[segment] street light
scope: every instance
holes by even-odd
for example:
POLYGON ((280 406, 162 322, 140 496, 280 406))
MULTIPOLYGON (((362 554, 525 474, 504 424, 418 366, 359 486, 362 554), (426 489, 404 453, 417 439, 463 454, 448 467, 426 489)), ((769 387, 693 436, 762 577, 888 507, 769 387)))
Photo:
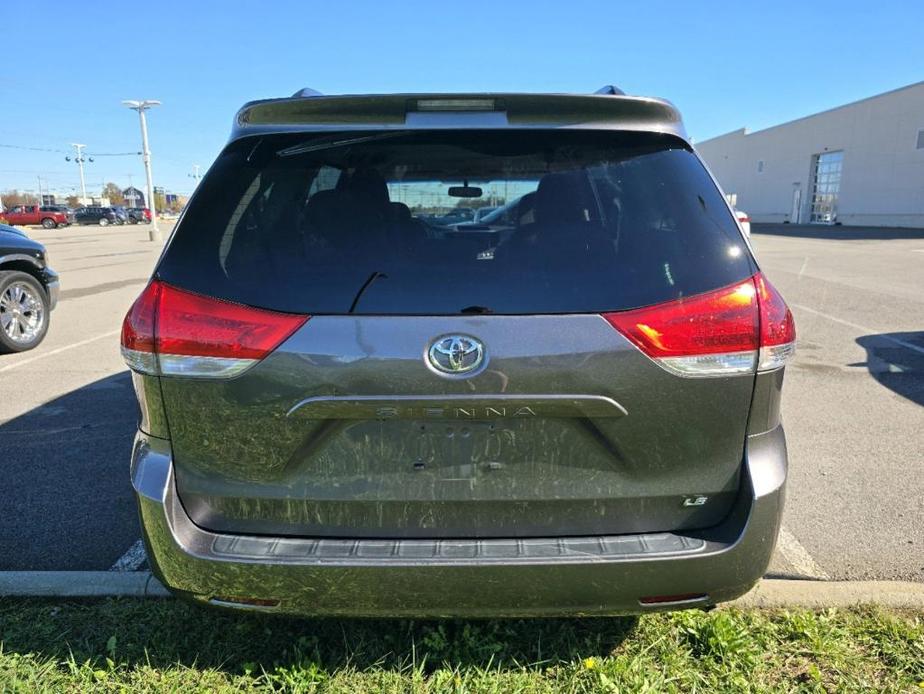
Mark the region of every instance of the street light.
MULTIPOLYGON (((82 203, 86 205, 86 198, 87 200, 84 169, 83 164, 88 158, 90 162, 94 162, 92 158, 83 157, 83 150, 87 145, 85 144, 71 143, 75 150, 74 161, 78 164, 80 176, 82 199, 82 203)), ((71 161, 70 157, 66 155, 65 160, 67 161, 71 161)))
POLYGON ((142 153, 146 176, 148 203, 152 211, 152 225, 149 230, 149 241, 160 241, 161 237, 157 222, 156 206, 154 198, 153 181, 150 162, 151 158, 148 140, 145 111, 152 107, 162 104, 159 100, 123 100, 122 104, 139 113, 142 137, 142 153))

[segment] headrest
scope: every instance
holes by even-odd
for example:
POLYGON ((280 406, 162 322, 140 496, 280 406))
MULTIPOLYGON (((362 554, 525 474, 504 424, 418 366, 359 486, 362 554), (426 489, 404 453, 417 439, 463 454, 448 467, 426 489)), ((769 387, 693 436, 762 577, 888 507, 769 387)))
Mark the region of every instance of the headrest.
POLYGON ((346 193, 352 197, 372 206, 386 206, 389 202, 389 196, 386 182, 383 176, 377 171, 373 169, 358 169, 348 177, 342 177, 338 182, 337 189, 346 193))
POLYGON ((397 222, 406 222, 411 220, 412 216, 410 209, 406 204, 399 202, 391 202, 390 205, 392 219, 397 222))
POLYGON ((329 217, 336 214, 336 209, 339 203, 337 191, 332 190, 323 190, 315 193, 311 196, 305 206, 304 211, 306 220, 311 224, 325 223, 329 221, 329 217))
POLYGON ((585 173, 581 171, 546 174, 540 181, 537 189, 535 202, 537 222, 541 224, 571 224, 589 222, 595 209, 594 199, 585 173))

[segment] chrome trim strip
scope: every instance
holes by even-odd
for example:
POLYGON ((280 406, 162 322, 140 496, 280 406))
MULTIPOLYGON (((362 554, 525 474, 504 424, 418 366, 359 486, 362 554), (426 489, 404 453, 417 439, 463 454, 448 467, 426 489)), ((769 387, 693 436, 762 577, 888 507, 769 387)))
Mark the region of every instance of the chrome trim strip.
POLYGON ((620 404, 607 396, 558 394, 501 394, 497 395, 367 396, 321 396, 305 398, 290 408, 285 416, 299 415, 311 419, 368 419, 391 418, 408 419, 445 418, 449 409, 448 417, 462 419, 486 419, 521 416, 610 418, 626 416, 629 412, 620 404))

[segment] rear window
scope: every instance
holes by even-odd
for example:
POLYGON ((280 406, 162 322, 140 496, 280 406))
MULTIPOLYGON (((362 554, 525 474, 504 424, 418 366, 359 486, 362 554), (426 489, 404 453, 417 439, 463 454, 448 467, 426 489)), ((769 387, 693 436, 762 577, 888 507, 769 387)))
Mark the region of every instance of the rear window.
POLYGON ((483 313, 510 314, 599 312, 629 309, 703 292, 744 279, 753 272, 751 258, 725 202, 700 162, 681 141, 668 135, 587 131, 498 131, 471 130, 279 135, 245 138, 229 145, 201 182, 156 272, 162 280, 191 290, 237 302, 282 311, 321 314, 445 315, 483 313), (478 208, 497 208, 475 221, 478 208))

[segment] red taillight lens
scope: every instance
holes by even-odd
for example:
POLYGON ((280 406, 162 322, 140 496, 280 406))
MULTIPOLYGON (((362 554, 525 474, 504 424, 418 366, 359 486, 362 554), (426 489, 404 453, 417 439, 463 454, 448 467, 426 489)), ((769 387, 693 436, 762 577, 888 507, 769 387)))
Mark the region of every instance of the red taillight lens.
POLYGON ((704 600, 708 598, 708 594, 697 594, 690 593, 686 594, 650 596, 639 598, 639 602, 643 605, 655 605, 673 603, 678 603, 704 600))
POLYGON ((161 288, 161 283, 152 280, 132 305, 123 322, 121 334, 121 346, 123 358, 131 369, 145 373, 157 373, 155 350, 155 324, 161 288))
POLYGON ((756 366, 762 370, 781 367, 792 352, 794 334, 791 315, 781 297, 761 275, 757 274, 748 280, 706 293, 640 309, 603 314, 604 318, 643 352, 669 371, 682 376, 712 376, 753 372, 756 366), (764 348, 783 344, 782 363, 773 362, 763 363, 764 348), (761 291, 768 298, 760 299, 761 291))
POLYGON ((154 280, 148 286, 130 310, 123 325, 122 340, 123 355, 131 368, 148 373, 202 377, 228 377, 236 375, 266 356, 308 320, 308 316, 279 313, 240 305, 185 291, 154 280))
POLYGON ((762 274, 756 274, 755 281, 760 311, 760 350, 758 370, 767 371, 782 367, 794 355, 796 335, 793 315, 780 294, 762 274))
POLYGON ((157 327, 157 350, 159 354, 165 354, 242 359, 263 359, 306 320, 305 316, 278 313, 231 303, 180 290, 168 285, 162 285, 157 327))
POLYGON ((755 285, 751 279, 743 282, 706 293, 636 310, 603 314, 604 318, 647 355, 672 372, 686 376, 703 376, 745 372, 753 370, 758 348, 758 314, 755 285))

